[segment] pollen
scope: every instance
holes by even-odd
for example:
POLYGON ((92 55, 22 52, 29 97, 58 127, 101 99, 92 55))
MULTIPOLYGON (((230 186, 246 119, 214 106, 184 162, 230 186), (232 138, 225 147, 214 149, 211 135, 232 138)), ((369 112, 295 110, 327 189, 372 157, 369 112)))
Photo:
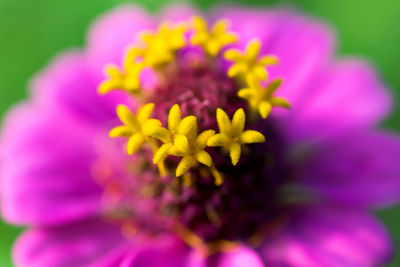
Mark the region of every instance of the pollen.
POLYGON ((124 105, 119 105, 117 108, 117 114, 121 121, 124 125, 115 127, 110 131, 109 136, 112 137, 128 137, 127 150, 128 154, 131 155, 141 148, 144 143, 149 140, 149 136, 148 131, 162 125, 159 121, 155 119, 150 119, 154 107, 154 103, 149 103, 140 108, 136 116, 124 105))
POLYGON ((236 42, 238 38, 236 34, 228 31, 229 21, 227 20, 218 20, 215 24, 210 31, 207 25, 203 18, 199 17, 195 17, 193 20, 193 25, 195 31, 191 38, 191 45, 200 45, 209 56, 215 57, 219 53, 221 49, 228 45, 236 42))
POLYGON ((265 142, 265 138, 264 135, 257 131, 253 130, 248 130, 244 131, 244 129, 246 118, 244 110, 240 108, 235 113, 231 121, 225 111, 219 108, 217 111, 217 118, 218 126, 220 133, 216 134, 208 139, 207 144, 208 146, 217 147, 222 147, 228 151, 229 151, 231 160, 233 165, 237 164, 240 158, 242 145, 246 144, 259 143, 265 142))
POLYGON ((227 73, 229 77, 234 77, 239 76, 242 80, 246 81, 247 79, 255 77, 263 81, 267 80, 268 76, 268 73, 265 67, 271 65, 277 64, 278 60, 277 57, 270 55, 259 57, 260 50, 261 46, 261 42, 257 39, 253 39, 248 43, 244 52, 234 48, 230 49, 225 52, 224 57, 228 60, 234 63, 229 69, 227 73))
POLYGON ((262 118, 267 118, 271 111, 272 107, 278 106, 279 107, 290 108, 290 104, 286 99, 279 97, 274 97, 273 95, 281 85, 283 79, 276 79, 271 81, 264 89, 258 80, 252 77, 247 80, 248 87, 239 90, 238 95, 239 97, 247 100, 249 104, 250 108, 259 113, 262 118))

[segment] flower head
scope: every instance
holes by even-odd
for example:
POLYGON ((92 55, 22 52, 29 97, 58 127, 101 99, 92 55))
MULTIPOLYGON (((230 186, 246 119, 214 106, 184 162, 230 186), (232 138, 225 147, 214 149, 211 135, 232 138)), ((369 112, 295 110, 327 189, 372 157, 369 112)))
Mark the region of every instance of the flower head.
POLYGON ((371 68, 364 63, 332 62, 330 35, 312 21, 291 11, 274 10, 264 11, 224 8, 215 13, 222 19, 211 27, 191 9, 170 10, 161 16, 172 20, 154 29, 155 19, 140 9, 124 6, 99 20, 90 34, 87 53, 69 53, 55 60, 48 69, 36 79, 33 100, 15 109, 5 121, 1 143, 2 214, 8 221, 30 227, 14 248, 17 266, 243 266, 382 266, 390 262, 392 245, 386 231, 370 213, 368 209, 398 201, 400 143, 399 136, 372 130, 387 113, 390 103, 388 95, 371 68), (106 64, 105 82, 99 83, 99 62, 106 64), (157 76, 151 87, 144 68, 157 76), (289 107, 289 101, 292 109, 279 112, 269 112, 275 107, 289 107), (225 52, 226 46, 237 40, 237 48, 225 52), (122 61, 122 68, 107 64, 122 61), (270 56, 258 56, 263 50, 270 56), (232 64, 220 58, 224 55, 232 64), (279 56, 280 66, 274 66, 279 56))

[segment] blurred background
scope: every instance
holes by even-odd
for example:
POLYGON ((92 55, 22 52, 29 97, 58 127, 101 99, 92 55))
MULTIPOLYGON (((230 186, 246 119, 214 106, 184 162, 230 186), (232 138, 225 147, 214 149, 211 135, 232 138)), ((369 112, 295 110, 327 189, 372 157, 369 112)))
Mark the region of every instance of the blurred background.
MULTIPOLYGON (((15 103, 27 97, 27 85, 30 78, 39 70, 57 53, 67 48, 83 46, 88 25, 97 15, 122 2, 137 2, 154 12, 167 3, 176 2, 172 0, 148 0, 144 1, 136 0, 127 1, 117 0, 71 0, 65 1, 43 0, 0 0, 0 118, 4 115, 7 109, 15 103)), ((392 90, 398 103, 400 92, 400 74, 399 70, 400 54, 400 0, 377 1, 373 0, 345 0, 327 1, 305 0, 236 0, 229 3, 240 3, 248 5, 267 7, 273 5, 288 5, 293 6, 307 13, 332 25, 336 30, 338 40, 337 55, 362 56, 376 66, 383 79, 392 90)), ((22 229, 9 226, 0 221, 0 267, 11 266, 10 252, 13 241, 22 229)), ((400 245, 400 207, 388 207, 388 209, 377 213, 391 232, 399 248, 400 245)), ((387 129, 400 133, 400 105, 397 104, 393 114, 382 126, 387 129)), ((227 2, 223 0, 194 0, 189 1, 204 9, 210 8, 213 4, 227 2)), ((397 256, 392 266, 400 266, 400 256, 397 256)))

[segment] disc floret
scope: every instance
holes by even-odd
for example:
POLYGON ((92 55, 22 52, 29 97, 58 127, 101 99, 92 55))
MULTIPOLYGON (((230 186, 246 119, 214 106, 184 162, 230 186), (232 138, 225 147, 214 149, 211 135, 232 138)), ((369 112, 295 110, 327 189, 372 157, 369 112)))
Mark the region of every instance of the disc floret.
POLYGON ((193 20, 193 26, 195 31, 190 40, 192 45, 200 45, 208 55, 214 57, 220 52, 222 48, 228 45, 235 43, 239 39, 235 33, 228 31, 229 24, 229 20, 220 20, 215 23, 211 30, 209 30, 207 25, 203 18, 197 16, 193 20))
POLYGON ((290 108, 290 104, 286 99, 279 97, 274 97, 273 94, 275 93, 282 83, 282 79, 276 79, 272 81, 264 88, 258 80, 253 77, 249 78, 247 83, 248 87, 239 90, 238 95, 239 97, 247 100, 249 104, 250 108, 259 113, 262 118, 267 118, 271 111, 272 107, 279 107, 290 108))
POLYGON ((224 55, 226 59, 235 63, 229 68, 228 73, 228 77, 238 77, 245 81, 250 78, 256 78, 262 81, 266 81, 268 77, 268 73, 265 67, 270 65, 274 65, 278 63, 277 57, 270 55, 259 57, 260 50, 261 46, 261 42, 257 39, 253 39, 248 43, 244 52, 234 48, 227 50, 224 55))
POLYGON ((253 130, 248 130, 244 131, 245 122, 246 118, 245 113, 243 109, 238 109, 233 116, 232 121, 230 121, 229 117, 223 109, 217 108, 217 117, 218 125, 220 133, 213 136, 208 140, 207 145, 215 147, 222 147, 228 151, 229 151, 231 160, 233 165, 237 164, 240 158, 241 152, 241 148, 244 144, 261 143, 266 141, 264 135, 257 131, 253 130))

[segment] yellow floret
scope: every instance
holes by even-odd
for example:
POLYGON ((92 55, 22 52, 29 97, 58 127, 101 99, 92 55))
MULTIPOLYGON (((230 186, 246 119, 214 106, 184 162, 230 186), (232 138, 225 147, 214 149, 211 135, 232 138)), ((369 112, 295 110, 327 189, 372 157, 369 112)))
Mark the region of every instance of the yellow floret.
POLYGON ((140 37, 144 44, 144 47, 135 49, 134 53, 136 57, 140 57, 143 61, 144 65, 150 67, 157 69, 162 67, 166 64, 172 62, 175 58, 176 51, 185 46, 186 42, 184 34, 185 35, 187 28, 185 24, 172 25, 168 22, 162 23, 157 32, 145 31, 147 32, 142 32, 140 37))
POLYGON ((107 65, 104 70, 107 77, 105 81, 100 84, 98 91, 101 95, 109 92, 113 90, 122 90, 132 94, 139 92, 141 87, 140 80, 140 74, 144 67, 144 63, 134 61, 135 53, 135 49, 129 49, 125 56, 122 69, 121 69, 114 65, 107 65))
POLYGON ((131 155, 135 152, 140 149, 143 144, 148 140, 149 136, 148 132, 157 127, 161 126, 161 122, 155 119, 150 119, 154 107, 154 103, 149 103, 140 108, 136 116, 124 105, 119 105, 117 108, 117 114, 121 121, 124 125, 115 127, 110 131, 109 136, 112 137, 128 137, 127 150, 128 154, 131 155))
POLYGON ((286 108, 290 108, 290 104, 286 99, 279 97, 272 96, 282 83, 282 79, 276 79, 271 82, 264 88, 262 86, 259 81, 256 80, 256 78, 249 78, 247 84, 248 82, 248 88, 239 89, 238 96, 247 100, 250 106, 250 108, 259 113, 262 118, 267 118, 271 111, 272 107, 277 106, 286 108))
POLYGON ((278 60, 275 56, 269 55, 259 58, 259 54, 261 46, 261 42, 257 39, 253 39, 248 43, 244 52, 233 48, 226 51, 224 55, 226 59, 231 61, 234 63, 229 69, 227 73, 229 77, 233 77, 240 76, 244 81, 250 78, 254 78, 255 77, 263 81, 267 80, 268 73, 265 67, 271 65, 277 64, 278 60))
POLYGON ((226 20, 218 20, 210 31, 205 21, 200 17, 195 17, 193 20, 193 25, 195 31, 191 38, 191 44, 195 45, 199 45, 203 47, 204 51, 209 55, 215 57, 219 53, 221 49, 228 45, 236 42, 238 38, 236 34, 228 31, 229 22, 226 20))
POLYGON ((257 143, 261 143, 265 141, 265 137, 260 132, 252 130, 248 130, 244 131, 245 122, 246 118, 245 113, 243 109, 238 109, 233 116, 232 121, 230 120, 228 115, 222 109, 218 108, 217 111, 217 119, 219 130, 220 132, 209 138, 206 145, 215 147, 220 146, 224 148, 230 152, 230 157, 233 165, 237 164, 240 158, 241 152, 241 146, 244 144, 257 143))

